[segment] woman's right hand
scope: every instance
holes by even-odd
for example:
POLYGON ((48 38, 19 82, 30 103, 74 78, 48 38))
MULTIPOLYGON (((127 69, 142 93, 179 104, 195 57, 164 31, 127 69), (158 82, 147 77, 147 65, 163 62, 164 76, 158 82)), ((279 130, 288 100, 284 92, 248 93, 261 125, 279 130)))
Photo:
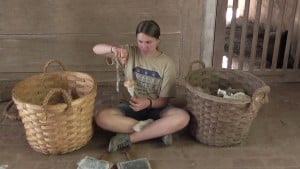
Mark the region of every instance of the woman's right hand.
POLYGON ((132 97, 131 98, 129 102, 130 103, 129 107, 133 109, 133 110, 137 112, 138 111, 144 110, 144 109, 148 108, 151 103, 150 103, 149 99, 144 98, 140 98, 132 97))
POLYGON ((114 56, 118 58, 123 66, 125 63, 126 65, 128 54, 127 50, 123 48, 112 47, 111 50, 114 54, 114 56))

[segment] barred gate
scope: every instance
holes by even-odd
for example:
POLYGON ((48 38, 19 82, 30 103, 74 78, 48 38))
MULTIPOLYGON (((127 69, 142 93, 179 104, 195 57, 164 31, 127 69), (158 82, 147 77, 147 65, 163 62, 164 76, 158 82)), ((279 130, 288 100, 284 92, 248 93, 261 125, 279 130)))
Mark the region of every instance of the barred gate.
POLYGON ((298 39, 300 40, 300 29, 299 22, 300 18, 298 10, 298 0, 218 0, 215 33, 214 50, 213 67, 218 68, 225 68, 242 70, 251 72, 269 82, 289 82, 300 81, 299 54, 300 56, 300 42, 298 44, 298 39))

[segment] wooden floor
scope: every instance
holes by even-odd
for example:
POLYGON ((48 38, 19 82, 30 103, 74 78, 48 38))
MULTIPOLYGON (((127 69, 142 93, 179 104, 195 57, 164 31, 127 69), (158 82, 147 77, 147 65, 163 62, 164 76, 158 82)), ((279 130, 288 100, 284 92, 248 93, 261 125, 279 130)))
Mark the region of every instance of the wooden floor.
MULTIPOLYGON (((270 103, 263 106, 257 117, 252 124, 248 139, 240 145, 229 147, 216 147, 208 146, 196 141, 189 133, 186 129, 174 135, 174 144, 169 147, 162 146, 160 139, 156 139, 143 142, 133 145, 128 151, 132 159, 147 158, 150 162, 153 169, 300 169, 300 112, 300 83, 287 83, 283 84, 271 84, 270 103)), ((77 168, 77 163, 86 156, 98 158, 116 163, 127 160, 123 153, 119 152, 103 154, 107 148, 107 144, 113 133, 107 132, 100 129, 96 129, 93 137, 87 145, 76 151, 63 155, 45 155, 34 151, 27 142, 23 125, 21 121, 4 119, 1 113, 0 118, 0 166, 6 164, 8 169, 73 169, 77 168)), ((104 104, 113 104, 116 99, 114 92, 114 87, 110 87, 100 86, 98 89, 100 96, 111 100, 112 102, 97 98, 96 107, 98 108, 104 104)), ((6 103, 1 103, 0 108, 2 110, 6 103)))

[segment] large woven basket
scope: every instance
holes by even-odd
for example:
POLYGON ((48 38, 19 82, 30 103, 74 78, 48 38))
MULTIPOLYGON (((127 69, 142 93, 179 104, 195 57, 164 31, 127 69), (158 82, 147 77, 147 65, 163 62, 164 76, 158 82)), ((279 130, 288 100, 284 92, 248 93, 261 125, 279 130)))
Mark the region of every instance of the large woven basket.
POLYGON ((207 145, 220 146, 228 146, 241 143, 247 136, 253 120, 256 117, 257 113, 263 104, 268 102, 268 94, 270 91, 270 87, 265 84, 261 79, 249 73, 236 70, 224 69, 205 68, 205 65, 200 61, 195 61, 191 63, 188 74, 185 79, 185 83, 187 104, 187 108, 191 113, 190 131, 197 140, 207 145), (217 90, 229 88, 237 89, 241 89, 252 99, 235 99, 225 98, 217 96, 217 90), (193 68, 197 63, 200 68, 193 71, 193 68))
POLYGON ((92 122, 94 104, 96 93, 96 84, 94 79, 87 74, 78 72, 65 71, 65 69, 61 62, 54 60, 49 60, 44 67, 44 73, 37 74, 23 80, 15 85, 12 92, 12 98, 16 105, 25 128, 27 140, 32 148, 37 151, 46 154, 62 154, 74 151, 85 145, 91 138, 93 133, 92 122), (63 70, 61 71, 47 72, 48 66, 52 63, 58 63, 63 70))

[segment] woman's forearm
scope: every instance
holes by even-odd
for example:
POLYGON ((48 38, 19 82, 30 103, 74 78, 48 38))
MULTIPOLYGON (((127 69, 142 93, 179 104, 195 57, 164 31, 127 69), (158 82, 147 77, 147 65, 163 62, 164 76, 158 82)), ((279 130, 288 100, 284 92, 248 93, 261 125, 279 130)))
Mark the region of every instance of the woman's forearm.
POLYGON ((163 107, 168 104, 169 98, 165 97, 159 97, 161 98, 153 99, 151 105, 152 103, 151 108, 159 108, 163 107))
POLYGON ((93 49, 94 53, 98 55, 109 54, 109 53, 113 53, 112 50, 114 47, 114 46, 107 44, 98 44, 94 46, 93 49))

